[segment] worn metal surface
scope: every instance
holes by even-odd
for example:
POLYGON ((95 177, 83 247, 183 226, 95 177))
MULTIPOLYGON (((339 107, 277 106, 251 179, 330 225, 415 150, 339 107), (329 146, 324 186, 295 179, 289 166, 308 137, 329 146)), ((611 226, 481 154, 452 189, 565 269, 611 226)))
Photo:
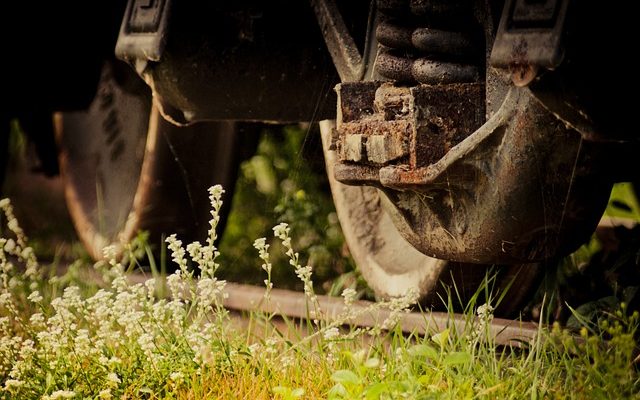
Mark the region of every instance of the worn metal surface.
MULTIPOLYGON (((520 69, 530 70, 534 66, 552 69, 558 66, 562 60, 564 51, 562 41, 569 0, 552 0, 532 2, 525 0, 507 0, 505 4, 502 16, 494 42, 490 61, 493 66, 513 69, 516 75, 521 75, 520 69)), ((532 81, 534 75, 526 83, 532 81)))
MULTIPOLYGON (((172 2, 170 19, 164 48, 158 61, 140 62, 150 58, 140 54, 141 49, 128 51, 136 58, 127 61, 139 65, 137 69, 151 88, 156 102, 165 118, 177 124, 187 124, 204 120, 230 120, 287 122, 308 121, 331 117, 335 115, 335 95, 331 89, 339 81, 336 70, 324 45, 322 34, 309 3, 295 0, 279 0, 268 2, 242 0, 231 2, 172 2)), ((363 0, 348 4, 352 8, 360 7, 363 0)), ((366 13, 356 17, 366 20, 366 13)))
POLYGON ((325 42, 330 53, 334 64, 342 82, 358 81, 362 78, 365 68, 362 55, 360 53, 336 5, 334 0, 310 0, 312 6, 319 24, 322 31, 325 42))
POLYGON ((597 172, 607 163, 595 146, 582 142, 580 135, 543 107, 527 89, 512 88, 499 110, 484 125, 484 87, 477 84, 442 85, 399 88, 387 83, 342 84, 339 88, 339 119, 333 140, 341 161, 335 168, 335 178, 343 183, 375 186, 382 189, 386 196, 383 203, 402 235, 416 248, 429 256, 462 262, 483 263, 508 263, 533 262, 569 252, 586 240, 595 227, 606 202, 611 181, 597 172), (361 156, 357 161, 351 156, 355 140, 359 138, 361 156), (367 146, 372 137, 387 138, 384 146, 367 146), (358 101, 350 103, 354 92, 363 92, 358 101))
MULTIPOLYGON (((335 206, 343 233, 351 254, 368 285, 378 297, 383 299, 401 296, 410 291, 417 293, 421 298, 421 303, 427 307, 442 307, 442 299, 447 297, 447 287, 452 287, 455 281, 460 302, 466 303, 484 281, 488 267, 473 264, 449 262, 427 256, 417 250, 403 238, 382 205, 382 192, 374 187, 345 185, 335 179, 334 169, 338 164, 338 153, 331 149, 331 133, 336 123, 332 121, 321 121, 320 126, 323 142, 323 147, 328 177, 335 206)), ((513 316, 518 314, 537 288, 544 269, 543 264, 526 264, 524 265, 498 265, 490 267, 496 274, 494 290, 499 293, 508 288, 508 302, 502 302, 495 315, 506 316, 513 316)))
POLYGON ((115 50, 116 57, 134 64, 141 63, 137 68, 143 69, 147 61, 160 61, 166 43, 168 32, 168 23, 171 10, 172 0, 129 0, 122 22, 115 50))
POLYGON ((464 64, 453 62, 445 62, 428 58, 418 58, 412 59, 393 51, 384 49, 380 51, 376 60, 376 66, 379 73, 385 77, 399 82, 412 83, 416 82, 430 84, 443 84, 467 82, 474 82, 479 80, 480 76, 478 68, 473 65, 464 64))
POLYGON ((393 164, 408 165, 412 170, 432 164, 443 156, 446 152, 464 139, 482 124, 484 117, 484 86, 480 84, 426 85, 411 87, 396 86, 390 83, 372 82, 342 84, 337 87, 339 102, 338 140, 336 144, 340 160, 346 163, 342 166, 338 167, 336 173, 340 181, 356 181, 357 176, 370 170, 366 167, 387 165, 390 161, 397 161, 393 164), (358 172, 359 166, 364 166, 363 172, 358 172), (350 179, 348 174, 354 174, 350 179))

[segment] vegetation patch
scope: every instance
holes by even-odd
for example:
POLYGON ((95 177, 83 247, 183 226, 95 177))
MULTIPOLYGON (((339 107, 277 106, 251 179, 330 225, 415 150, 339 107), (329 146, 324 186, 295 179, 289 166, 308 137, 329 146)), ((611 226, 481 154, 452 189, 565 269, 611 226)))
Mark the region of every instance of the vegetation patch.
MULTIPOLYGON (((403 334, 397 325, 397 317, 411 308, 417 298, 412 294, 376 304, 391 310, 390 317, 378 326, 364 329, 347 325, 353 314, 349 306, 357 297, 354 288, 343 289, 344 313, 327 322, 316 317, 323 312, 316 301, 312 270, 293 247, 289 226, 283 222, 272 229, 290 266, 273 265, 267 239, 256 239, 254 247, 265 277, 264 301, 270 301, 271 277, 274 268, 290 268, 299 279, 307 300, 308 320, 286 322, 304 332, 292 338, 282 334, 273 314, 251 313, 249 329, 232 329, 230 313, 221 306, 226 283, 215 276, 220 267, 216 232, 223 191, 220 186, 210 189, 212 214, 207 242, 184 245, 176 236, 168 237, 167 244, 177 271, 164 278, 151 263, 152 276, 144 283, 132 284, 126 274, 137 266, 133 252, 119 262, 109 247, 105 251, 105 260, 94 265, 104 284, 98 286, 78 277, 78 267, 72 266, 66 276, 47 275, 47 269, 40 265, 15 217, 8 199, 0 201, 8 232, 0 241, 0 396, 9 399, 152 398, 282 398, 382 399, 413 398, 637 398, 640 380, 634 359, 639 316, 623 303, 615 313, 600 313, 588 319, 577 313, 573 314, 581 327, 577 336, 555 324, 549 330, 541 323, 536 339, 517 347, 499 347, 493 341, 489 329, 498 297, 484 296, 489 302, 476 305, 477 295, 467 304, 465 329, 457 330, 452 322, 448 328, 422 336, 403 334)), ((489 290, 487 284, 477 292, 489 290)))

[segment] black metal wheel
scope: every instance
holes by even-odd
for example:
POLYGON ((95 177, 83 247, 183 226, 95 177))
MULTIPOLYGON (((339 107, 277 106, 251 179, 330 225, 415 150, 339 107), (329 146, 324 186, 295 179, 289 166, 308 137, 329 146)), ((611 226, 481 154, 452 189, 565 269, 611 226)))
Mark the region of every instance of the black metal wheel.
MULTIPOLYGON (((96 97, 86 111, 55 114, 56 133, 59 146, 59 158, 68 208, 78 235, 92 257, 99 260, 106 245, 116 245, 119 250, 140 231, 148 231, 153 242, 157 242, 161 236, 176 233, 186 242, 197 239, 203 240, 208 228, 209 206, 207 188, 215 184, 222 184, 227 190, 227 199, 231 198, 240 159, 242 125, 232 122, 205 122, 179 128, 164 120, 152 102, 150 91, 133 73, 114 63, 105 63, 96 97)), ((222 211, 221 230, 230 205, 229 199, 222 211)))

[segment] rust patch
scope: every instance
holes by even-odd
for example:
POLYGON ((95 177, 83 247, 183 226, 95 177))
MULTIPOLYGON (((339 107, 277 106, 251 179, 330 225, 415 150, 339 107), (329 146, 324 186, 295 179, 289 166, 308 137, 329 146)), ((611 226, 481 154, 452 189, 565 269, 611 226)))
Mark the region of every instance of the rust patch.
MULTIPOLYGON (((377 167, 395 166, 409 175, 405 178, 398 176, 396 183, 415 181, 415 176, 421 175, 415 170, 434 163, 441 158, 453 147, 474 132, 484 121, 484 84, 421 85, 409 87, 377 82, 359 82, 339 85, 339 116, 336 145, 341 162, 353 163, 349 169, 355 176, 343 176, 344 181, 357 182, 359 178, 358 166, 377 167)), ((367 182, 371 180, 370 167, 366 172, 367 182)))
POLYGON ((484 121, 484 85, 478 84, 453 84, 449 85, 423 85, 412 88, 411 93, 414 100, 414 135, 411 146, 411 169, 423 167, 431 164, 443 157, 451 148, 459 143, 481 126, 484 121))

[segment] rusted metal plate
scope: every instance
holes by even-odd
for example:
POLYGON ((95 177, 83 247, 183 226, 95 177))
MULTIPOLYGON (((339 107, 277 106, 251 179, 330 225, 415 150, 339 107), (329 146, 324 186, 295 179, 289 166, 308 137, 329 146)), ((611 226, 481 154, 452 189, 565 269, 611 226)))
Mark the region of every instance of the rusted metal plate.
POLYGON ((480 84, 425 85, 408 88, 380 82, 360 82, 362 83, 338 85, 339 103, 338 137, 337 147, 341 161, 358 163, 364 165, 379 166, 393 163, 408 164, 413 169, 433 163, 444 155, 447 151, 465 138, 482 124, 484 117, 484 86, 480 84))

